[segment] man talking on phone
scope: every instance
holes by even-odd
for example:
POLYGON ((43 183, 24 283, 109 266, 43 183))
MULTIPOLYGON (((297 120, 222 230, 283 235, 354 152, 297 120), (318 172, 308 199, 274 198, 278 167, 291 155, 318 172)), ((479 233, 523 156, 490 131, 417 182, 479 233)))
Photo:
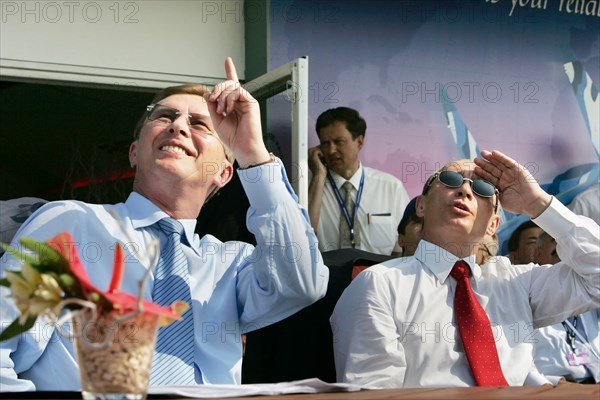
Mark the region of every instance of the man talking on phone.
POLYGON ((309 149, 309 165, 312 175, 309 185, 309 215, 319 241, 319 248, 322 252, 346 248, 354 248, 374 253, 388 255, 400 255, 402 250, 397 243, 397 226, 410 199, 401 181, 387 173, 361 165, 359 154, 364 145, 366 130, 366 122, 355 109, 344 107, 337 107, 324 112, 317 118, 316 131, 320 141, 319 145, 309 149))

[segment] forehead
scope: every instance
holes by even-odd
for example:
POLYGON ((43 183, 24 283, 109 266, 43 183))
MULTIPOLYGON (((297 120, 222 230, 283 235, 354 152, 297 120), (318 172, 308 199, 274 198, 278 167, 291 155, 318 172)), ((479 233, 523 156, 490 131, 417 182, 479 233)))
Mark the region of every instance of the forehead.
POLYGON ((186 111, 189 113, 195 113, 209 116, 208 108, 206 102, 203 97, 197 95, 187 94, 177 94, 166 97, 158 102, 162 105, 168 106, 177 109, 181 111, 186 111))
POLYGON ((537 227, 531 227, 526 229, 521 233, 520 240, 525 240, 533 238, 537 238, 540 234, 542 230, 541 228, 537 227))
POLYGON ((342 121, 335 121, 334 123, 320 129, 319 136, 321 141, 337 139, 342 138, 352 138, 352 134, 347 130, 346 126, 346 122, 342 121))
POLYGON ((475 163, 471 160, 466 159, 462 160, 454 161, 445 165, 442 169, 443 170, 455 171, 461 173, 465 177, 469 177, 473 174, 475 163))

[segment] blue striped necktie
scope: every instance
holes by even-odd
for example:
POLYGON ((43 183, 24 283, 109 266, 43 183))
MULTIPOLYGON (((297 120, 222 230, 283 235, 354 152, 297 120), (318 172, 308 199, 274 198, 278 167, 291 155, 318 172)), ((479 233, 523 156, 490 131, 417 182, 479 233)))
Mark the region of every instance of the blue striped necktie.
POLYGON ((183 319, 172 323, 159 329, 156 344, 150 379, 150 385, 154 386, 169 385, 195 385, 194 364, 194 337, 192 305, 189 283, 188 261, 182 250, 181 238, 183 231, 183 226, 177 220, 170 218, 164 218, 156 223, 157 227, 167 236, 167 243, 162 247, 159 260, 154 273, 153 302, 163 306, 169 306, 176 300, 186 301, 191 307, 182 315, 183 319))

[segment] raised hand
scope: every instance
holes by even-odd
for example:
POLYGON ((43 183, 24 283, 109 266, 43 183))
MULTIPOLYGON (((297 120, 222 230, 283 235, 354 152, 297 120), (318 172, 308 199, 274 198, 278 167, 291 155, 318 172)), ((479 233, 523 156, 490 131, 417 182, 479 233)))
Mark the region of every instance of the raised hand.
POLYGON ((314 176, 325 176, 327 172, 327 169, 325 165, 322 160, 323 154, 319 146, 316 146, 309 149, 308 164, 309 168, 314 176))
POLYGON ((270 157, 263 140, 259 104, 246 90, 241 87, 232 59, 228 57, 225 62, 227 80, 216 85, 211 92, 204 96, 207 102, 213 125, 222 141, 229 147, 242 168, 267 161, 270 157))
POLYGON ((539 216, 546 208, 550 203, 552 196, 545 192, 527 169, 508 156, 499 151, 495 150, 491 152, 485 150, 480 153, 483 158, 475 158, 475 168, 474 173, 484 179, 492 183, 499 191, 500 201, 504 209, 515 214, 525 214, 533 218, 539 216))

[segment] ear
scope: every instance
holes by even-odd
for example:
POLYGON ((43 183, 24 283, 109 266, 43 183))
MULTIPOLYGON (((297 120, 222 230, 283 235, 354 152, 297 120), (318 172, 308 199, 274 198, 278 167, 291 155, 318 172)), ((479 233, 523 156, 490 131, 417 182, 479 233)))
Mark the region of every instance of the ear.
POLYGON ((420 194, 417 198, 415 206, 416 215, 419 217, 423 218, 424 217, 425 207, 425 196, 421 195, 420 194))
POLYGON ((222 164, 222 167, 219 172, 215 175, 213 179, 213 183, 219 188, 221 188, 227 184, 232 178, 233 174, 233 166, 229 161, 225 160, 222 164))
POLYGON ((486 230, 486 234, 490 236, 493 236, 496 232, 499 226, 500 221, 500 217, 498 215, 494 214, 491 219, 487 229, 486 230))
POLYGON ((397 240, 398 244, 400 247, 404 247, 405 243, 405 235, 403 234, 399 234, 397 240))
POLYGON ((364 135, 361 135, 356 138, 358 139, 356 139, 359 150, 364 146, 364 135))
POLYGON ((130 146, 129 153, 129 160, 131 167, 135 167, 137 164, 137 155, 136 150, 137 144, 137 140, 133 142, 132 142, 130 146))

